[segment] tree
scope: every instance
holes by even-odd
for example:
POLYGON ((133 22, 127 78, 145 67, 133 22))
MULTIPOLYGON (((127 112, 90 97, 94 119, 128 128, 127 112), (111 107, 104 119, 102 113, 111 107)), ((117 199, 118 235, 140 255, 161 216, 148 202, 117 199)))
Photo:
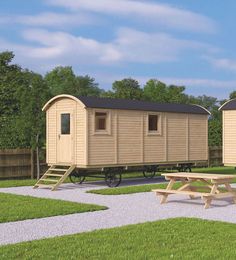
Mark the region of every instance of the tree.
POLYGON ((88 76, 89 75, 83 76, 76 76, 73 71, 71 67, 57 67, 50 72, 46 74, 45 79, 46 84, 49 89, 51 93, 51 96, 53 96, 61 94, 68 94, 76 96, 100 96, 103 91, 99 88, 97 83, 95 83, 95 79, 88 76))
POLYGON ((17 126, 17 122, 19 115, 20 106, 18 101, 17 90, 20 87, 24 85, 24 79, 22 73, 22 69, 16 65, 11 63, 15 55, 11 52, 2 52, 0 55, 0 148, 13 148, 25 145, 22 137, 23 136, 21 130, 17 126))
POLYGON ((77 76, 76 79, 76 83, 75 88, 73 91, 74 95, 79 96, 101 96, 103 92, 105 91, 99 88, 97 83, 96 83, 94 78, 92 78, 87 75, 85 76, 77 76))
POLYGON ((18 87, 18 86, 22 85, 22 78, 21 69, 19 66, 10 64, 14 57, 14 54, 11 52, 3 52, 1 53, 0 54, 0 115, 3 116, 11 115, 18 112, 18 108, 17 98, 16 91, 18 87))
POLYGON ((236 98, 236 91, 234 91, 230 93, 229 98, 232 99, 236 98))
POLYGON ((204 96, 192 97, 194 96, 189 96, 189 101, 193 104, 197 104, 202 106, 207 109, 211 112, 211 115, 209 119, 208 129, 209 145, 212 146, 221 146, 222 144, 222 116, 220 111, 219 110, 219 105, 217 99, 217 98, 209 96, 203 95, 204 96))
POLYGON ((51 96, 53 96, 61 94, 71 94, 76 84, 76 77, 71 67, 64 67, 58 66, 60 67, 57 67, 50 72, 46 74, 44 79, 45 79, 46 84, 51 94, 51 96))
POLYGON ((112 91, 105 92, 103 96, 114 98, 128 99, 137 100, 141 100, 143 97, 143 91, 140 86, 137 80, 130 78, 126 78, 124 79, 119 81, 115 81, 112 85, 112 91))
POLYGON ((42 133, 43 137, 42 142, 45 142, 44 127, 45 118, 41 110, 43 105, 49 97, 49 92, 44 83, 42 76, 38 74, 24 70, 20 67, 11 63, 14 57, 13 52, 0 53, 0 126, 0 148, 7 148, 34 147, 37 134, 42 133))
POLYGON ((155 79, 148 80, 144 87, 144 97, 146 100, 158 102, 160 103, 167 102, 167 88, 166 84, 160 81, 155 79))
POLYGON ((26 83, 24 87, 18 89, 18 95, 20 103, 20 116, 19 121, 20 127, 26 136, 30 146, 31 147, 35 148, 36 144, 36 138, 38 134, 40 137, 40 141, 39 146, 45 145, 45 138, 46 140, 45 131, 45 114, 42 110, 43 105, 47 102, 50 97, 50 92, 47 88, 42 76, 38 74, 28 71, 24 71, 24 75, 26 83))
POLYGON ((146 100, 154 101, 162 103, 186 103, 188 98, 187 99, 187 95, 183 92, 185 91, 185 87, 181 86, 176 86, 172 85, 168 86, 164 83, 156 79, 152 79, 148 81, 147 82, 144 87, 144 96, 146 100))

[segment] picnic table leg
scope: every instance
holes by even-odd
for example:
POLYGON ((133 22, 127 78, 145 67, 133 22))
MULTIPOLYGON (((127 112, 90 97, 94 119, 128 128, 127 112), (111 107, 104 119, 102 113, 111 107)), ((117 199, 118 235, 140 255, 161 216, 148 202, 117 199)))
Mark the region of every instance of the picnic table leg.
MULTIPOLYGON (((181 181, 181 182, 183 186, 178 189, 178 190, 182 191, 180 190, 187 190, 192 191, 191 187, 190 186, 193 181, 181 181)), ((196 197, 193 195, 189 195, 190 199, 194 199, 196 197)))
MULTIPOLYGON (((206 209, 209 208, 212 200, 212 197, 208 198, 205 198, 205 204, 204 208, 206 209)), ((210 194, 216 194, 218 190, 218 185, 217 184, 213 184, 210 194)))
MULTIPOLYGON (((225 183, 225 186, 228 192, 233 192, 233 190, 230 184, 229 183, 225 183)), ((233 195, 233 200, 236 205, 236 194, 234 197, 233 195)))
MULTIPOLYGON (((170 180, 167 186, 166 190, 170 190, 173 186, 175 182, 175 179, 170 179, 170 180)), ((164 194, 166 195, 162 195, 162 197, 160 201, 160 204, 162 204, 166 202, 168 195, 169 194, 164 194)))

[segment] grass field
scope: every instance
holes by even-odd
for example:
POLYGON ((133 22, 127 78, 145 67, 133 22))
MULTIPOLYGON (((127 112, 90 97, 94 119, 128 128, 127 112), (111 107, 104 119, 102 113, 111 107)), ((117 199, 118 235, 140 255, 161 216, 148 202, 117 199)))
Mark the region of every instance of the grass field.
POLYGON ((96 231, 67 236, 10 245, 0 247, 1 260, 6 259, 80 259, 113 259, 183 259, 236 259, 236 231, 235 233, 236 225, 222 222, 206 221, 198 219, 177 218, 154 222, 96 231))
MULTIPOLYGON (((144 192, 151 191, 151 189, 156 188, 166 188, 165 184, 155 185, 157 184, 151 184, 149 185, 132 186, 132 188, 128 187, 114 188, 110 188, 99 190, 90 191, 92 192, 90 193, 109 195, 129 194, 130 193, 144 192)), ((36 183, 36 179, 23 179, 19 180, 0 180, 0 188, 16 187, 25 186, 32 186, 36 183)), ((215 167, 211 168, 197 168, 193 169, 193 172, 211 173, 228 174, 235 174, 236 176, 236 170, 232 167, 215 167)), ((123 179, 126 179, 143 177, 143 173, 137 172, 139 173, 127 173, 122 176, 123 179)), ((86 178, 86 181, 90 181, 101 180, 103 179, 90 178, 86 178)), ((70 182, 69 178, 64 182, 70 182)), ((158 173, 159 175, 162 173, 158 173)), ((235 181, 236 183, 236 179, 235 177, 235 181)))
POLYGON ((70 202, 60 200, 37 198, 29 196, 14 195, 12 194, 0 193, 0 223, 13 221, 17 221, 21 220, 38 218, 76 213, 86 212, 90 211, 101 210, 106 209, 106 207, 102 206, 70 202))
MULTIPOLYGON (((91 193, 105 195, 114 195, 129 194, 143 192, 149 192, 153 189, 162 188, 166 188, 167 184, 166 183, 163 183, 159 184, 149 184, 141 185, 127 186, 115 188, 108 188, 96 190, 91 190, 87 192, 91 193)), ((236 177, 236 170, 232 167, 216 167, 212 168, 199 168, 193 169, 193 172, 206 173, 210 173, 229 174, 235 174, 235 177, 236 177)), ((175 188, 179 187, 179 183, 175 183, 174 188, 175 188)), ((236 178, 233 181, 236 182, 236 178)))
MULTIPOLYGON (((25 186, 32 186, 38 181, 35 179, 12 179, 8 180, 0 180, 0 188, 16 187, 25 186)), ((132 178, 143 177, 143 174, 139 172, 137 173, 128 173, 123 175, 124 180, 125 179, 132 178)), ((86 181, 97 181, 97 180, 101 181, 102 180, 103 182, 103 179, 99 178, 86 177, 86 181)), ((70 181, 68 177, 64 182, 65 183, 70 183, 70 181)))

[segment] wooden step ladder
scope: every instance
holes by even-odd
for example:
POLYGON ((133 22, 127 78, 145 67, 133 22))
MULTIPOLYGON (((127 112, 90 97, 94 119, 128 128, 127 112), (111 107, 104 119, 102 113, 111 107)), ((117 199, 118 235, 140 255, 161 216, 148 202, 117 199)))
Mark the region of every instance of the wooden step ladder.
POLYGON ((55 191, 65 180, 76 167, 75 165, 63 166, 65 165, 52 165, 37 182, 34 186, 33 188, 43 187, 50 188, 51 188, 52 191, 55 191))

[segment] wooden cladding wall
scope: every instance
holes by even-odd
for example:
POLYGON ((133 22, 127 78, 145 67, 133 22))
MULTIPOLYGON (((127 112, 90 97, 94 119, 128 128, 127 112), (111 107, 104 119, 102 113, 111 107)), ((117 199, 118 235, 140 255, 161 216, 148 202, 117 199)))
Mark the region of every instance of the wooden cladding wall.
POLYGON ((234 110, 225 110, 227 111, 223 111, 223 163, 227 166, 236 166, 236 111, 234 110))
POLYGON ((88 114, 88 157, 89 159, 87 166, 103 165, 103 166, 116 164, 120 165, 125 164, 159 163, 185 161, 208 161, 208 116, 204 115, 199 115, 171 113, 158 113, 160 122, 159 134, 148 133, 148 116, 149 112, 142 111, 122 110, 103 110, 109 113, 110 117, 108 125, 109 130, 108 133, 94 133, 94 114, 97 109, 89 109, 88 114))

